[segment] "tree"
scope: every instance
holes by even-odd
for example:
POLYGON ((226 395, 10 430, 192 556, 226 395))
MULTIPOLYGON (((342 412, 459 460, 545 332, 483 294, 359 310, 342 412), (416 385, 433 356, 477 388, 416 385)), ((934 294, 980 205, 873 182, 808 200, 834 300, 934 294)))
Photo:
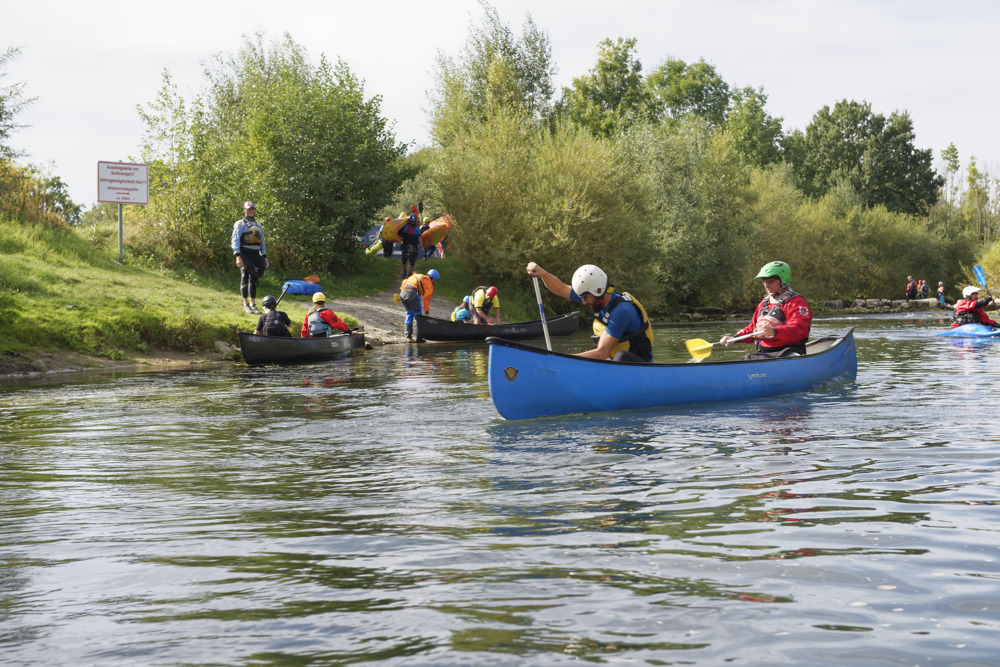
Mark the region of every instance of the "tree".
POLYGON ((651 96, 655 99, 659 114, 673 120, 678 120, 688 114, 693 113, 717 127, 725 121, 731 96, 729 86, 716 71, 714 66, 701 59, 696 63, 688 65, 682 60, 670 58, 650 73, 644 82, 651 96))
POLYGON ((162 236, 171 260, 199 264, 216 263, 229 259, 229 223, 239 215, 244 200, 253 198, 266 225, 268 251, 280 265, 342 272, 360 257, 358 240, 373 218, 412 171, 398 162, 407 147, 396 143, 379 111, 381 98, 365 99, 362 84, 342 61, 332 66, 322 57, 318 66, 311 65, 307 53, 286 34, 282 42, 266 46, 260 33, 235 55, 220 55, 208 71, 209 91, 187 110, 166 76, 161 94, 142 115, 148 126, 143 155, 151 166, 151 205, 141 212, 136 230, 162 236))
MULTIPOLYGON (((24 152, 15 150, 8 144, 11 134, 15 131, 26 126, 15 121, 15 116, 37 99, 25 97, 24 91, 25 83, 17 83, 5 86, 0 84, 0 160, 10 160, 22 156, 24 152)), ((7 63, 12 60, 20 54, 20 48, 10 48, 0 55, 0 81, 7 76, 6 69, 7 63)))
POLYGON ((922 214, 936 201, 944 181, 931 167, 932 151, 915 149, 912 122, 907 112, 895 112, 887 119, 880 114, 872 114, 870 104, 842 100, 831 110, 827 105, 817 112, 804 134, 797 132, 786 137, 783 146, 797 185, 807 194, 814 197, 823 195, 839 182, 846 181, 859 193, 865 206, 870 207, 882 204, 891 212, 922 214))
POLYGON ((498 108, 518 111, 536 123, 546 120, 551 112, 554 87, 552 80, 556 70, 552 62, 551 47, 547 34, 537 28, 530 16, 526 17, 522 36, 518 39, 509 27, 501 21, 495 9, 483 0, 479 0, 484 13, 482 26, 472 26, 461 59, 454 60, 439 51, 436 66, 436 89, 432 95, 432 122, 434 139, 441 145, 447 145, 453 132, 457 132, 467 122, 480 122, 498 108))
POLYGON ((759 167, 764 167, 781 161, 782 119, 770 116, 765 109, 767 98, 762 89, 745 88, 735 90, 731 97, 731 105, 722 128, 731 135, 734 149, 748 165, 759 167))
POLYGON ((586 75, 574 78, 571 87, 563 89, 563 98, 559 106, 568 119, 598 136, 611 136, 636 122, 652 118, 654 107, 652 94, 643 84, 641 63, 633 53, 637 41, 633 38, 625 40, 619 38, 616 42, 606 39, 600 43, 598 61, 595 67, 586 75))

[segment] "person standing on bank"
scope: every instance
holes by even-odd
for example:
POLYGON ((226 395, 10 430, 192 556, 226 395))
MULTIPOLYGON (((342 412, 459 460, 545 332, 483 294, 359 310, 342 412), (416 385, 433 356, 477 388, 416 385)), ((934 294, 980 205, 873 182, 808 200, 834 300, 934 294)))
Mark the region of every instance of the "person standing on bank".
POLYGON ((244 304, 244 312, 252 314, 261 314, 255 303, 257 283, 269 266, 269 260, 267 259, 263 228, 255 218, 256 208, 253 200, 244 203, 244 217, 234 223, 231 240, 231 245, 237 267, 241 269, 240 291, 244 304))
POLYGON ((402 240, 401 246, 402 262, 402 272, 401 276, 404 280, 413 273, 415 263, 418 257, 420 245, 420 238, 423 233, 420 223, 417 206, 413 205, 409 216, 399 231, 399 235, 402 240))
POLYGON ((744 359, 765 359, 806 353, 805 345, 810 332, 812 315, 810 307, 804 298, 789 288, 791 273, 789 265, 780 261, 773 261, 762 267, 756 278, 762 279, 766 295, 757 307, 749 325, 732 335, 724 335, 718 342, 724 346, 730 346, 733 338, 753 333, 758 335, 753 339, 758 351, 745 355, 744 359))
MULTIPOLYGON (((412 341, 415 316, 421 313, 421 307, 424 315, 429 315, 430 303, 433 294, 434 284, 440 277, 439 273, 436 269, 432 269, 426 274, 414 273, 405 278, 400 287, 400 301, 406 309, 406 315, 404 323, 406 339, 412 341)), ((423 342, 418 332, 417 342, 423 342)))
POLYGON ((596 265, 586 265, 579 267, 572 277, 571 285, 566 284, 534 262, 529 262, 526 270, 529 275, 539 277, 549 291, 558 296, 589 306, 594 314, 593 330, 597 346, 593 349, 575 355, 592 359, 637 362, 652 362, 653 331, 645 310, 635 298, 626 292, 619 292, 609 282, 607 274, 596 265))
POLYGON ((264 312, 258 319, 254 334, 259 335, 286 337, 290 337, 289 327, 292 323, 287 314, 283 311, 276 310, 277 306, 277 300, 272 295, 268 295, 263 298, 262 303, 264 308, 264 312))
POLYGON ((330 337, 334 328, 342 333, 347 333, 349 329, 348 325, 337 317, 333 311, 325 307, 325 295, 321 292, 315 292, 312 297, 313 305, 307 312, 300 333, 300 337, 330 337))

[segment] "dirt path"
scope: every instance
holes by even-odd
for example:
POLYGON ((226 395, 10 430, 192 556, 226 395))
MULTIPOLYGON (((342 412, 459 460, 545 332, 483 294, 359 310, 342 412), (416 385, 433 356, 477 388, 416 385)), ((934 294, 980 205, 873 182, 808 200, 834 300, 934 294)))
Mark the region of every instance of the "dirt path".
MULTIPOLYGON (((398 289, 394 288, 373 296, 357 298, 338 298, 327 304, 338 314, 346 314, 355 317, 365 328, 367 342, 378 345, 405 343, 404 327, 405 309, 401 304, 395 304, 393 298, 398 293, 398 289)), ((456 304, 436 295, 431 299, 430 315, 440 318, 449 318, 456 304)))

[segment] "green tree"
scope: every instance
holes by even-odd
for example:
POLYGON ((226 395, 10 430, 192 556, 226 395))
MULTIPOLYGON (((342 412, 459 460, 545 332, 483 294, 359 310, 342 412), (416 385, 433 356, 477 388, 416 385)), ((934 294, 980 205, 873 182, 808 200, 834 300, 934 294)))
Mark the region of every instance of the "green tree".
POLYGON ((725 121, 731 96, 730 87, 717 72, 714 66, 701 59, 696 63, 689 65, 682 60, 670 58, 651 72, 645 80, 645 85, 654 99, 660 115, 673 120, 678 120, 688 114, 694 114, 704 119, 714 126, 719 126, 725 121))
POLYGON ((731 303, 737 296, 735 277, 745 273, 757 244, 755 234, 756 224, 752 209, 754 194, 749 188, 749 174, 727 134, 714 132, 708 121, 690 114, 675 124, 647 125, 629 131, 626 162, 632 166, 642 186, 641 198, 649 214, 641 224, 650 230, 658 257, 650 268, 659 283, 661 299, 667 302, 690 304, 711 303, 731 303))
MULTIPOLYGON (((24 108, 34 102, 36 98, 25 97, 25 86, 23 82, 7 85, 0 85, 0 160, 10 160, 22 156, 24 151, 16 151, 10 146, 9 141, 13 132, 26 126, 17 122, 15 118, 24 108)), ((8 63, 20 54, 20 48, 9 48, 0 55, 0 83, 7 75, 6 69, 8 63)))
POLYGON ((571 86, 563 89, 563 96, 559 108, 569 120, 599 136, 609 137, 637 122, 653 118, 653 96, 643 83, 641 63, 634 54, 636 39, 619 39, 615 43, 607 38, 600 43, 598 61, 595 67, 586 75, 574 78, 571 86))
POLYGON ((523 267, 533 259, 567 281, 580 264, 597 263, 617 282, 641 297, 651 293, 651 273, 645 268, 656 262, 640 190, 618 144, 564 121, 557 121, 551 130, 533 127, 524 116, 503 109, 484 121, 472 124, 445 150, 438 152, 433 172, 443 200, 456 220, 449 237, 475 279, 529 286, 523 267))
POLYGON ((731 135, 734 149, 748 165, 761 168, 781 161, 782 119, 770 116, 765 109, 767 97, 762 88, 756 89, 745 87, 733 92, 729 111, 725 122, 722 126, 723 130, 731 135))
POLYGON ((396 143, 379 111, 381 98, 365 99, 362 84, 342 61, 332 66, 322 57, 318 66, 311 65, 306 52, 286 34, 283 41, 266 47, 260 33, 235 55, 219 55, 208 72, 208 92, 187 110, 166 76, 163 90, 142 116, 148 125, 143 155, 151 165, 151 206, 138 216, 138 227, 163 238, 174 261, 203 264, 230 260, 229 239, 232 221, 239 217, 244 199, 254 199, 266 230, 269 255, 279 265, 337 272, 351 267, 360 256, 358 240, 375 215, 411 172, 399 162, 406 146, 396 143))
POLYGON ((482 25, 472 26, 461 57, 453 60, 439 50, 436 63, 436 86, 431 96, 433 137, 441 145, 447 145, 452 132, 460 132, 466 122, 480 122, 498 108, 515 109, 537 124, 550 116, 554 89, 553 78, 555 73, 548 36, 535 25, 530 16, 526 17, 522 34, 519 38, 499 17, 495 9, 483 0, 479 1, 484 14, 482 25))
POLYGON ((932 151, 915 148, 912 122, 907 112, 895 112, 888 118, 871 112, 870 104, 841 100, 832 110, 826 106, 815 114, 804 134, 797 132, 787 136, 784 143, 786 158, 792 166, 797 186, 810 196, 817 197, 824 194, 840 181, 847 181, 858 192, 866 206, 885 205, 889 211, 919 214, 925 213, 937 199, 944 179, 935 173, 931 165, 932 151))

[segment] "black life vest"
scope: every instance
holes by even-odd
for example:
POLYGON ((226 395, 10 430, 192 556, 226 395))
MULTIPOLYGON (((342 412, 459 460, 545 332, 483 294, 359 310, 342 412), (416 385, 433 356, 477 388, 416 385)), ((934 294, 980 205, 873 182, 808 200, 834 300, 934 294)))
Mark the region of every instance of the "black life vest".
POLYGON ((269 310, 264 315, 264 324, 262 330, 263 334, 269 336, 291 336, 285 321, 290 322, 283 311, 269 310))

